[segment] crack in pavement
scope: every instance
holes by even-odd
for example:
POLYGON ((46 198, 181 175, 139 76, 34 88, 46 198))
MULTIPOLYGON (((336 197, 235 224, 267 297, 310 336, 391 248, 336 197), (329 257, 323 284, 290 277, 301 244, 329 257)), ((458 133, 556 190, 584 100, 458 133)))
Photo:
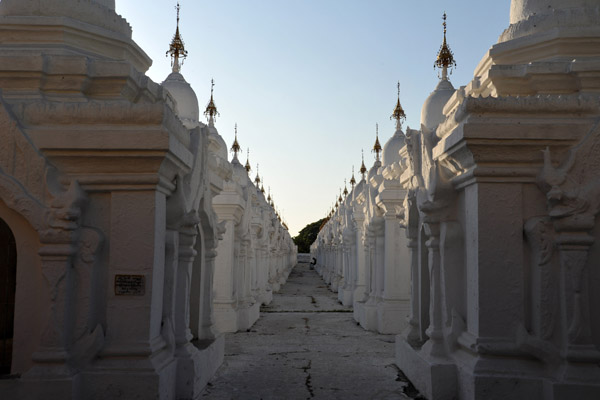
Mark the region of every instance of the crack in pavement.
POLYGON ((308 365, 304 367, 302 367, 303 371, 308 374, 307 375, 305 381, 305 385, 309 393, 311 398, 315 397, 314 393, 314 389, 313 389, 311 380, 312 380, 311 374, 307 371, 311 369, 312 364, 312 360, 308 360, 308 365))
POLYGON ((309 319, 310 318, 305 317, 301 318, 305 321, 305 325, 306 333, 308 334, 310 331, 310 327, 308 323, 309 319))

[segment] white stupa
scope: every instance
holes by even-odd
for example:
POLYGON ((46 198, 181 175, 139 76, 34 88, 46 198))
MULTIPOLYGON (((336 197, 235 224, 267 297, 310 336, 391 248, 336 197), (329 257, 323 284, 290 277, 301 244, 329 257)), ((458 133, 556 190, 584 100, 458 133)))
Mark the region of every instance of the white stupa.
POLYGON ((441 74, 440 81, 434 90, 427 98, 423 105, 421 115, 421 123, 422 127, 426 128, 427 132, 433 132, 437 127, 445 118, 443 111, 444 107, 450 98, 454 94, 455 89, 448 78, 448 70, 456 66, 455 60, 446 40, 446 15, 444 12, 443 20, 444 32, 443 41, 434 66, 441 69, 441 74))
POLYGON ((396 129, 394 134, 386 143, 383 148, 383 153, 382 162, 384 168, 400 160, 400 156, 399 152, 405 145, 406 140, 404 132, 402 130, 402 122, 406 117, 405 113, 400 103, 400 83, 398 83, 398 98, 397 103, 391 118, 396 120, 396 129))
POLYGON ((180 72, 183 63, 188 53, 185 49, 184 43, 179 32, 179 15, 180 7, 177 3, 177 23, 176 32, 173 38, 167 53, 172 59, 172 72, 161 85, 167 90, 175 102, 176 107, 175 112, 186 128, 193 129, 199 125, 199 108, 197 96, 189 84, 180 72))

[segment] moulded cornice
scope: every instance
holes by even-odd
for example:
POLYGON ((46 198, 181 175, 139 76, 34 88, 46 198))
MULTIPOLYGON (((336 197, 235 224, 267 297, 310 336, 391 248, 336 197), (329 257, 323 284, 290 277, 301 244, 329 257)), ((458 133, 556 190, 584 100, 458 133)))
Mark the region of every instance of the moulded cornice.
MULTIPOLYGON (((126 22, 128 32, 118 32, 110 30, 72 18, 57 16, 5 16, 0 16, 0 43, 12 43, 19 46, 20 50, 31 48, 47 48, 49 52, 57 54, 57 46, 63 47, 62 52, 98 55, 105 58, 117 60, 127 60, 140 72, 145 73, 152 64, 152 60, 131 38, 130 28, 126 22)), ((117 18, 116 13, 112 12, 117 18)))
POLYGON ((454 184, 474 179, 479 181, 488 180, 499 182, 534 182, 538 171, 543 162, 542 150, 549 146, 558 159, 564 155, 568 148, 580 140, 593 126, 600 111, 600 99, 588 94, 575 95, 541 95, 521 97, 481 98, 466 97, 459 110, 461 115, 453 121, 446 121, 442 127, 443 136, 433 150, 433 157, 440 162, 455 175, 454 184))

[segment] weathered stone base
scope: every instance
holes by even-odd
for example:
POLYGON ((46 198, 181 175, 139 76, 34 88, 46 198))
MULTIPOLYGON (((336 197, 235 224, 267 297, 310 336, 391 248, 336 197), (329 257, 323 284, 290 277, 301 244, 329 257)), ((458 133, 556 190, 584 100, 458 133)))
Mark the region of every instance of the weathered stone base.
POLYGON ((352 306, 353 302, 353 298, 354 290, 351 288, 344 288, 338 291, 338 300, 345 306, 352 306))
POLYGON ((237 314, 237 330, 242 331, 249 329, 258 319, 260 315, 260 303, 257 302, 248 306, 238 309, 237 314))
MULTIPOLYGON (((589 380, 586 373, 579 374, 580 381, 556 382, 549 376, 544 377, 544 366, 534 359, 523 359, 515 360, 499 358, 488 358, 478 357, 460 350, 452 353, 452 359, 445 359, 426 356, 421 349, 414 348, 408 344, 404 335, 396 335, 396 364, 419 391, 429 400, 443 400, 450 399, 473 400, 483 399, 490 400, 529 400, 533 399, 556 400, 582 399, 591 400, 600 399, 600 380, 589 380)), ((599 374, 599 367, 588 364, 580 367, 599 374)))
POLYGON ((409 307, 410 307, 409 300, 403 300, 393 301, 385 300, 377 303, 377 331, 382 334, 397 334, 403 331, 408 324, 407 320, 410 312, 409 307))
POLYGON ((355 321, 362 325, 362 321, 364 321, 364 310, 365 302, 361 301, 354 301, 353 306, 353 317, 355 321))
POLYGON ((177 361, 166 350, 149 359, 137 360, 133 356, 114 357, 102 359, 93 364, 91 368, 83 372, 81 383, 83 389, 81 398, 93 400, 98 400, 112 398, 139 398, 172 399, 176 394, 177 361))
POLYGON ((222 303, 214 302, 214 312, 213 316, 214 320, 214 326, 216 331, 221 333, 225 333, 236 332, 238 329, 238 317, 235 303, 222 303))
POLYGON ((332 278, 331 282, 330 289, 332 292, 337 293, 339 288, 340 278, 338 275, 334 275, 332 278))
POLYGON ((415 349, 408 344, 402 335, 396 335, 396 364, 419 391, 422 394, 429 400, 450 400, 458 398, 456 368, 454 364, 444 360, 430 360, 422 355, 419 350, 415 349))
POLYGON ((202 390, 214 375, 223 362, 224 358, 224 335, 219 335, 214 340, 208 341, 202 341, 194 342, 194 344, 199 351, 198 364, 200 373, 196 375, 195 385, 195 389, 194 393, 199 395, 193 399, 198 399, 202 390))
POLYGON ((357 285, 353 290, 353 303, 357 302, 356 301, 356 299, 363 299, 365 296, 365 286, 363 285, 357 285))
POLYGON ((258 302, 263 305, 267 305, 271 303, 273 298, 273 294, 271 290, 268 290, 261 293, 258 298, 258 302))
POLYGON ((273 282, 272 284, 271 282, 272 293, 278 293, 280 291, 281 287, 282 286, 278 283, 280 282, 273 282))
POLYGON ((79 392, 80 382, 80 374, 73 377, 64 379, 39 380, 17 379, 4 379, 0 380, 0 391, 2 399, 40 399, 59 400, 63 399, 68 400, 75 400, 80 398, 79 392))
POLYGON ((364 309, 362 317, 363 317, 361 321, 359 321, 361 326, 365 329, 371 331, 376 331, 378 327, 377 302, 373 299, 369 299, 364 305, 364 309))

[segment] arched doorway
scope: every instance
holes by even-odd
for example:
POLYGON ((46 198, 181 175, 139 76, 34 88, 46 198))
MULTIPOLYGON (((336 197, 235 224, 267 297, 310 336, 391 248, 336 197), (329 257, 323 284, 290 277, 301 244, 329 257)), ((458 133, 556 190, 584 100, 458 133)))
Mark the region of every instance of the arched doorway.
POLYGON ((13 340, 14 320, 16 281, 16 269, 17 255, 15 239, 11 230, 4 220, 0 219, 0 375, 10 374, 11 369, 13 340))

